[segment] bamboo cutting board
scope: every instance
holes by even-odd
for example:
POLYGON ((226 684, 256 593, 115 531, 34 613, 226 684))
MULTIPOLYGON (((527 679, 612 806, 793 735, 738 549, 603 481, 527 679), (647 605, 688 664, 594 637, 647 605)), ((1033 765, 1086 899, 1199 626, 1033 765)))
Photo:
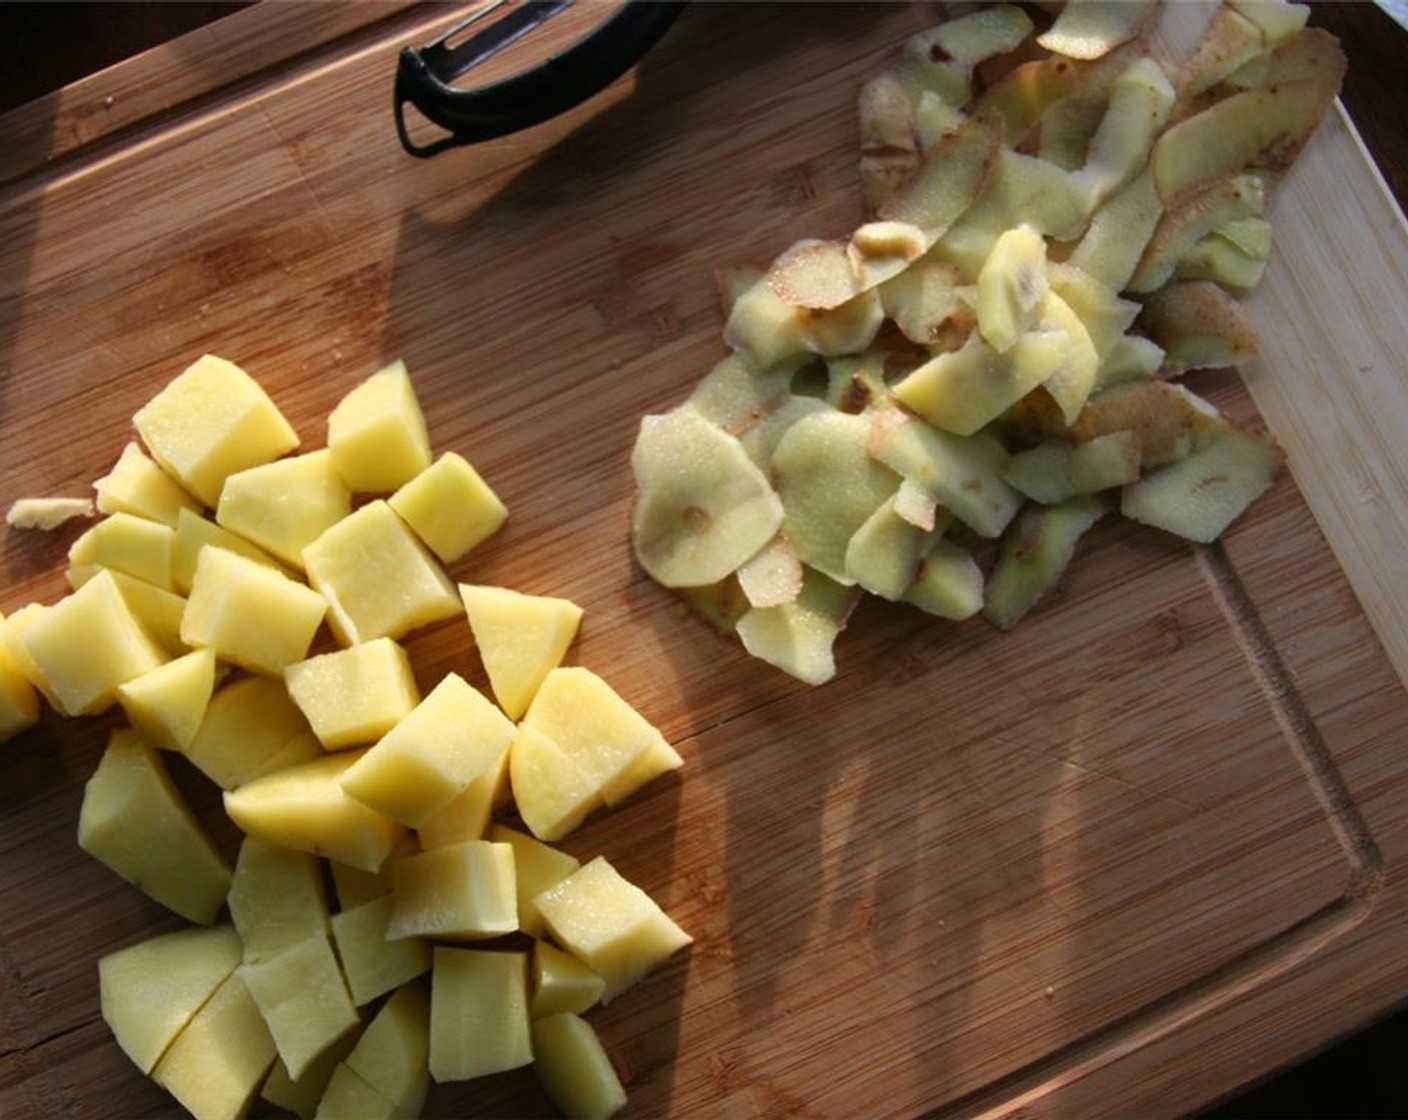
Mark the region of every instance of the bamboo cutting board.
MULTIPOLYGON (((913 6, 693 5, 639 71, 582 110, 530 133, 419 164, 399 152, 387 108, 396 49, 431 38, 445 11, 386 7, 273 54, 277 66, 181 69, 180 45, 122 66, 101 88, 138 98, 155 63, 164 115, 135 114, 107 139, 32 147, 5 164, 0 191, 0 497, 83 492, 118 456, 135 409, 200 352, 221 353, 254 373, 313 447, 333 402, 387 359, 405 357, 420 389, 435 445, 470 457, 513 511, 506 530, 451 570, 455 578, 572 597, 587 609, 574 659, 604 674, 681 748, 687 767, 568 839, 575 855, 605 854, 694 934, 694 948, 592 1018, 625 1080, 634 1116, 1174 1115, 1201 1105, 1408 998, 1408 895, 1400 872, 1408 858, 1408 648, 1400 621, 1408 604, 1408 392, 1401 383, 1408 234, 1343 119, 1330 119, 1273 203, 1277 256, 1253 310, 1266 342, 1246 381, 1207 376, 1195 386, 1242 420, 1262 416, 1288 449, 1292 472, 1214 548, 1194 549, 1113 518, 1097 527, 1056 595, 1011 636, 868 603, 841 640, 839 679, 813 691, 744 657, 642 576, 628 556, 629 451, 640 414, 672 405, 722 352, 711 272, 856 223, 855 89, 935 13, 913 6)), ((121 1055, 98 1017, 95 959, 105 951, 180 924, 75 848, 77 809, 110 721, 46 721, 0 751, 0 1113, 7 1117, 137 1117, 176 1111, 121 1055)), ((70 536, 9 533, 0 544, 0 610, 58 597, 70 536)), ((428 1115, 551 1115, 529 1072, 435 1089, 428 1115)), ((484 681, 462 621, 423 631, 409 642, 424 687, 452 668, 484 681)), ((56 137, 86 105, 56 101, 24 111, 28 138, 47 111, 56 137)), ((218 800, 190 771, 176 774, 203 815, 218 822, 218 800)), ((1177 9, 1170 33, 1187 39, 1208 9, 1177 9)), ((287 8, 266 33, 288 47, 287 8)), ((216 27, 257 33, 246 12, 216 27)))

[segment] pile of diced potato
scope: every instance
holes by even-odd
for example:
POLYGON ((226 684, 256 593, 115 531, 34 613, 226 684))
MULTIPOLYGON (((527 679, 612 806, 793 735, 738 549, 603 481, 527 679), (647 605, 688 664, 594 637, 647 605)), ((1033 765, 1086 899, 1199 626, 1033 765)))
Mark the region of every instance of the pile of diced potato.
MULTIPOLYGON (((626 1103, 622 1085, 583 1012, 614 997, 691 940, 645 893, 599 856, 584 864, 552 846, 595 811, 615 805, 683 761, 661 734, 595 672, 562 664, 584 613, 568 600, 452 581, 444 570, 502 526, 508 510, 470 464, 452 451, 436 458, 407 368, 396 362, 351 390, 329 416, 326 448, 296 455, 298 436, 263 389, 233 362, 202 356, 135 415, 138 435, 95 488, 101 517, 71 545, 68 596, 0 617, 0 740, 37 722, 41 697, 62 716, 95 715, 116 707, 124 714, 86 788, 77 833, 82 848, 194 926, 117 950, 99 962, 102 1013, 124 1051, 200 1120, 234 1120, 259 1096, 309 1119, 417 1116, 432 1083, 463 1080, 532 1064, 546 1092, 569 1116, 606 1117, 626 1103), (413 629, 460 618, 480 656, 492 698, 452 671, 423 693, 401 639, 413 629), (184 801, 163 759, 177 752, 222 789, 225 813, 246 834, 233 869, 184 801), (326 622, 336 649, 312 653, 326 622), (504 823, 511 803, 523 827, 504 823)), ((24 513, 34 524, 58 523, 76 507, 37 502, 24 513)))

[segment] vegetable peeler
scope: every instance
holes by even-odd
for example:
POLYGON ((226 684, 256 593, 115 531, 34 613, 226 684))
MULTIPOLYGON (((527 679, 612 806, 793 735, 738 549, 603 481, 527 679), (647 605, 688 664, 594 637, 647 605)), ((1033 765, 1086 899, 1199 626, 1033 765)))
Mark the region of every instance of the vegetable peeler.
POLYGON ((450 84, 572 6, 574 0, 492 0, 426 47, 402 49, 393 92, 397 133, 407 153, 425 159, 449 148, 487 141, 539 124, 589 99, 634 65, 666 32, 684 6, 682 0, 628 0, 594 30, 565 49, 509 77, 471 89, 458 89, 450 84), (409 137, 404 110, 407 102, 449 134, 429 144, 418 144, 409 137), (456 38, 497 12, 499 17, 487 23, 462 42, 450 45, 456 38))

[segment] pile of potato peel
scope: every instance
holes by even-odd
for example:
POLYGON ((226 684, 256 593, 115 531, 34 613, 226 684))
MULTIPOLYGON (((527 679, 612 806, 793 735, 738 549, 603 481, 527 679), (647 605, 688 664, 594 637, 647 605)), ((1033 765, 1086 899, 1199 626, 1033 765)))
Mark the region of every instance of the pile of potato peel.
POLYGON ((1260 283, 1273 243, 1267 201, 1336 98, 1346 65, 1335 38, 1306 26, 1308 7, 1283 0, 1229 0, 1214 11, 1201 41, 1181 64, 1157 58, 1151 45, 1155 0, 1115 4, 1075 1, 1032 9, 1001 3, 947 21, 906 41, 893 67, 869 80, 858 94, 861 193, 871 218, 845 238, 797 241, 764 269, 741 267, 720 274, 730 352, 677 408, 644 418, 631 460, 638 492, 631 536, 641 568, 756 656, 813 685, 835 675, 834 643, 863 592, 957 621, 980 613, 1003 630, 1015 626, 1062 576, 1086 530, 1111 512, 1196 542, 1211 543, 1276 480, 1284 455, 1269 437, 1241 429, 1177 380, 1189 370, 1236 368, 1256 355, 1256 333, 1239 300, 1260 283), (983 572, 970 538, 997 541, 995 565, 983 572))

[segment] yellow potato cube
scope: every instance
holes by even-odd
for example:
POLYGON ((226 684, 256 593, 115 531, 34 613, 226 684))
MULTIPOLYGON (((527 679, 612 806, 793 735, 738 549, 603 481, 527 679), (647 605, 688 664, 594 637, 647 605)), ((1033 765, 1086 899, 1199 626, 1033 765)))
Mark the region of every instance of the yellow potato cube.
POLYGON ((474 637, 496 699, 510 719, 521 719, 546 675, 558 666, 577 633, 583 611, 567 599, 526 595, 509 589, 460 584, 459 589, 474 637))
POLYGON ((113 703, 118 686, 162 664, 168 659, 135 618, 109 573, 103 572, 19 629, 16 636, 65 715, 94 714, 113 703))
POLYGON ((248 988, 275 1041, 279 1055, 291 1077, 297 1079, 316 1056, 360 1022, 327 934, 320 932, 256 960, 246 959, 237 972, 248 988))
POLYGON ((339 782, 342 775, 363 753, 349 750, 261 777, 223 795, 226 812, 242 831, 274 843, 334 859, 366 871, 376 871, 406 833, 402 826, 345 795, 339 782))
POLYGON ((622 877, 604 857, 597 857, 566 879, 534 899, 554 940, 604 978, 606 985, 601 1001, 608 1002, 693 939, 671 920, 645 892, 622 877))
POLYGON ((398 1105, 398 1115, 416 1116, 428 1087, 430 1003, 423 985, 409 983, 400 988, 385 1004, 365 1030, 359 1043, 349 1055, 345 1064, 384 1097, 398 1105))
POLYGON ((462 456, 448 451, 434 463, 396 491, 389 500, 390 506, 411 528, 425 545, 444 563, 451 564, 501 528, 508 515, 508 509, 472 466, 462 456))
POLYGON ((683 759, 669 743, 662 738, 652 744, 615 778, 603 785, 599 791, 603 801, 609 807, 614 807, 640 788, 655 778, 682 767, 683 759))
POLYGON ((181 627, 180 638, 192 647, 212 647, 220 658, 255 672, 280 676, 285 666, 304 659, 327 610, 327 604, 318 593, 254 561, 221 548, 208 546, 201 551, 181 627))
POLYGON ((425 421, 405 364, 397 360, 352 389, 333 410, 328 419, 328 448, 347 486, 355 492, 384 493, 393 491, 422 473, 431 464, 431 450, 425 421))
POLYGON ((419 937, 388 938, 388 930, 396 903, 395 897, 387 893, 333 916, 331 922, 335 945, 354 1004, 360 1007, 428 971, 431 965, 430 947, 419 937))
POLYGON ((169 475, 143 453, 136 441, 127 443, 110 473, 94 483, 97 511, 106 514, 123 513, 168 525, 174 529, 182 508, 198 514, 203 507, 169 475))
POLYGON ((344 911, 353 909, 364 903, 391 893, 393 884, 392 869, 399 858, 419 853, 421 847, 415 834, 407 833, 395 847, 377 871, 369 872, 354 868, 335 860, 329 861, 339 907, 344 911))
POLYGON ((527 1009, 527 954, 520 952, 506 952, 436 947, 433 959, 430 1025, 429 1070, 435 1082, 459 1081, 528 1065, 533 1061, 527 1009))
POLYGON ((395 1104, 378 1092, 344 1062, 337 1065, 318 1105, 314 1120, 396 1120, 397 1114, 395 1104))
POLYGON ((491 767, 472 780, 462 793, 416 828, 422 846, 425 850, 485 837, 493 809, 507 800, 510 751, 505 751, 491 767))
POLYGON ((407 652, 390 638, 379 638, 341 651, 320 655, 285 667, 284 677, 289 694, 304 714, 325 749, 333 750, 376 741, 396 727, 421 701, 407 652))
POLYGON ((168 1090, 197 1120, 237 1120, 244 1115, 276 1057, 276 1045, 256 1005, 237 970, 227 977, 179 1034, 152 1071, 153 1079, 168 1090))
POLYGON ((303 556, 309 582, 327 599, 331 627, 345 646, 383 637, 399 637, 412 629, 459 614, 464 610, 452 584, 431 555, 383 499, 369 503, 335 525, 306 548, 303 556))
POLYGON ((174 658, 190 652, 190 648, 180 640, 179 631, 186 604, 184 597, 168 590, 121 572, 111 571, 111 576, 131 612, 147 632, 168 655, 174 658))
POLYGON ((318 451, 257 466, 228 476, 221 492, 215 520, 221 527, 245 537, 290 567, 302 569, 302 549, 351 511, 351 495, 335 468, 329 451, 318 451))
POLYGON ((134 424, 155 460, 208 507, 216 506, 225 478, 238 471, 274 460, 299 446, 297 435, 262 388, 237 365, 209 354, 200 358, 164 388, 134 416, 134 424))
POLYGON ((169 1045, 221 983, 234 971, 241 959, 240 937, 228 926, 205 928, 188 928, 144 940, 103 956, 99 961, 100 1012, 121 1048, 143 1073, 149 1074, 169 1045))
POLYGON ((190 747, 203 721, 215 684, 216 659, 212 650, 206 649, 191 652, 159 666, 119 686, 116 691, 117 699, 132 726, 153 746, 171 751, 184 751, 190 747))
POLYGON ((540 936, 543 928, 542 920, 533 901, 537 895, 560 882, 578 869, 581 863, 574 857, 539 841, 517 830, 496 824, 489 831, 488 838, 491 842, 507 844, 513 850, 519 928, 531 936, 540 936))
MULTIPOLYGON (((35 689, 5 645, 0 642, 0 742, 10 739, 37 722, 39 714, 38 698, 35 689)), ((0 613, 0 624, 4 623, 4 615, 0 613)))
POLYGON ((191 511, 183 510, 178 515, 172 549, 172 580, 176 590, 183 595, 189 594, 201 550, 209 544, 243 556, 284 574, 289 574, 280 564, 260 548, 244 538, 191 511))
POLYGON ((343 789, 352 797, 411 828, 423 824, 462 793, 471 781, 495 765, 507 751, 516 734, 515 725, 479 692, 454 673, 449 673, 414 710, 383 736, 343 778, 343 789))
POLYGON ((609 805, 623 798, 619 779, 644 752, 664 741, 660 733, 596 674, 582 667, 558 667, 547 674, 522 722, 547 736, 591 778, 609 805))
POLYGON ((241 844, 227 900, 231 917, 243 944, 243 959, 254 960, 268 956, 288 946, 329 932, 329 919, 320 860, 309 854, 247 836, 241 844))
POLYGON ((486 939, 517 931, 518 927, 513 851, 509 845, 474 839, 461 844, 438 848, 397 861, 393 871, 394 912, 386 934, 389 939, 416 936, 463 940, 486 939))
POLYGON ((322 758, 325 754, 315 735, 309 730, 290 740, 274 754, 253 767, 248 774, 247 781, 252 781, 260 777, 322 758))
POLYGON ((114 730, 98 767, 85 786, 78 828, 78 845, 156 901, 192 921, 209 925, 224 903, 232 875, 230 867, 204 833, 172 781, 156 751, 129 729, 114 730))
POLYGON ((0 645, 21 674, 38 693, 56 710, 62 711, 59 699, 51 689, 44 673, 21 640, 21 635, 40 619, 48 614, 53 608, 45 604, 30 603, 7 617, 0 616, 0 645))
POLYGON ((510 779, 514 799, 520 814, 534 836, 546 841, 556 841, 573 830, 595 810, 604 806, 593 777, 546 735, 525 723, 520 725, 509 755, 510 779))
MULTIPOLYGON (((279 680, 251 675, 225 683, 212 697, 194 739, 184 753, 191 762, 223 789, 232 789, 254 779, 260 772, 268 772, 273 760, 290 744, 311 735, 307 722, 279 680)), ((322 753, 314 739, 312 758, 322 753)))
POLYGON ((172 555, 175 530, 170 526, 122 513, 116 513, 99 521, 73 542, 68 554, 70 581, 73 586, 81 586, 102 567, 125 573, 166 590, 173 590, 172 555))
POLYGON ((605 989, 605 979, 576 958, 546 941, 540 940, 534 943, 532 959, 532 994, 530 1004, 530 1016, 534 1019, 564 1013, 581 1014, 599 1002, 605 989))
POLYGON ((531 1029, 535 1074, 544 1091, 563 1113, 574 1120, 605 1120, 625 1106, 627 1098, 617 1074, 591 1025, 575 1014, 563 1013, 536 1020, 531 1029))
POLYGON ((292 1078, 282 1060, 277 1058, 260 1092, 261 1097, 280 1108, 293 1113, 303 1120, 315 1120, 319 1106, 336 1072, 360 1038, 360 1031, 356 1027, 337 1039, 308 1064, 297 1079, 292 1078))

